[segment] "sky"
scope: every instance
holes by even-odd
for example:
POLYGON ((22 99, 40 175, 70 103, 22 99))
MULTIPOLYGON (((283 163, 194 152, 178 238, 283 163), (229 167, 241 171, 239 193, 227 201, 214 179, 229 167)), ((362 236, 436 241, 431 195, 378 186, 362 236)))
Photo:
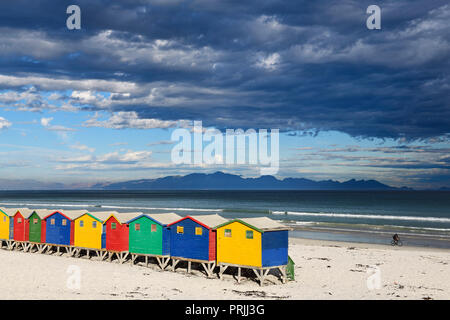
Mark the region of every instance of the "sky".
POLYGON ((276 177, 301 177, 317 180, 375 179, 388 185, 427 188, 450 187, 450 4, 445 0, 350 1, 202 0, 125 0, 119 1, 91 0, 81 1, 0 1, 0 183, 25 186, 36 184, 83 188, 92 184, 204 172, 222 171, 249 177, 260 176, 259 167, 249 164, 174 164, 170 154, 177 142, 171 139, 173 131, 183 128, 192 131, 193 121, 202 121, 204 129, 214 128, 224 133, 226 129, 279 130, 279 168, 276 177), (369 30, 366 25, 368 6, 373 4, 381 7, 381 30, 369 30), (68 5, 79 5, 81 12, 81 29, 69 30, 66 25, 68 5))

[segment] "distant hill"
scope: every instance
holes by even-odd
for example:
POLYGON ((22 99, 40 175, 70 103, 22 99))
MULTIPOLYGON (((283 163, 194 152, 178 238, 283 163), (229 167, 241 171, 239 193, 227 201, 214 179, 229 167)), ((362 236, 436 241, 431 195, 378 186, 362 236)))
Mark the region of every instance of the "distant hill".
POLYGON ((168 176, 163 178, 134 180, 107 184, 98 184, 90 187, 94 189, 113 190, 413 190, 405 187, 401 188, 392 187, 374 180, 357 180, 353 179, 343 182, 331 180, 316 181, 303 178, 287 178, 280 180, 272 176, 263 176, 256 178, 244 178, 238 175, 228 174, 220 172, 210 174, 198 173, 189 174, 185 176, 168 176))
POLYGON ((67 187, 61 183, 55 183, 49 182, 49 183, 28 179, 21 179, 23 180, 17 179, 16 180, 10 179, 0 179, 0 190, 55 190, 64 189, 67 187))

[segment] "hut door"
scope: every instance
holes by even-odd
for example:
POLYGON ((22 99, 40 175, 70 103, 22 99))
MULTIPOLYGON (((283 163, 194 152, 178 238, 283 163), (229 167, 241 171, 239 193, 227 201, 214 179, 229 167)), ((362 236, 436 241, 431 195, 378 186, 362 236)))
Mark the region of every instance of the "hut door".
POLYGON ((14 239, 14 218, 12 218, 10 217, 9 223, 10 221, 9 230, 9 239, 14 239))
POLYGON ((104 249, 106 248, 106 224, 103 224, 102 228, 101 243, 101 248, 104 249))

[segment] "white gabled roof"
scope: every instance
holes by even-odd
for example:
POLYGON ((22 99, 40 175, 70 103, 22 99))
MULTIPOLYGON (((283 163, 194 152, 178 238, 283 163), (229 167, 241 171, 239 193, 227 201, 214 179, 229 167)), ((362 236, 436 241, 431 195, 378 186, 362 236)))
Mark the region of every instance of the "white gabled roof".
POLYGON ((29 219, 31 215, 32 215, 35 211, 37 215, 42 219, 52 213, 56 211, 57 210, 41 209, 32 209, 32 210, 28 216, 27 215, 27 219, 29 219))
POLYGON ((69 216, 72 220, 75 220, 86 214, 89 214, 94 217, 103 222, 107 220, 112 214, 116 215, 120 214, 116 211, 99 211, 79 210, 66 210, 61 212, 66 215, 66 212, 75 217, 73 218, 69 216))
POLYGON ((191 215, 192 218, 211 228, 213 228, 217 226, 225 223, 229 221, 229 220, 217 214, 212 214, 208 215, 191 215))
POLYGON ((0 207, 1 210, 5 212, 8 216, 12 217, 13 216, 19 211, 25 217, 29 216, 30 215, 34 212, 34 210, 27 208, 8 208, 0 207))
MULTIPOLYGON (((115 218, 121 223, 121 224, 126 223, 130 220, 131 220, 143 214, 142 212, 127 212, 123 213, 114 213, 115 218)), ((107 220, 109 218, 108 216, 107 220)), ((104 223, 106 221, 105 219, 104 223)), ((111 213, 110 216, 112 215, 111 213)))
POLYGON ((104 222, 113 214, 116 216, 120 214, 116 211, 100 211, 98 212, 89 212, 89 214, 102 221, 103 222, 104 222))
POLYGON ((257 217, 255 218, 244 218, 238 219, 263 231, 288 230, 292 229, 274 220, 267 217, 257 217))
POLYGON ((85 210, 64 210, 58 209, 60 210, 54 209, 52 213, 57 211, 60 212, 69 218, 69 219, 74 220, 82 215, 86 214, 84 213, 89 213, 89 211, 85 210))
POLYGON ((24 208, 18 208, 16 212, 19 211, 25 218, 32 214, 35 210, 34 209, 24 208))
POLYGON ((167 225, 176 221, 182 219, 182 217, 175 213, 160 213, 156 214, 147 214, 145 215, 157 221, 163 225, 167 225))

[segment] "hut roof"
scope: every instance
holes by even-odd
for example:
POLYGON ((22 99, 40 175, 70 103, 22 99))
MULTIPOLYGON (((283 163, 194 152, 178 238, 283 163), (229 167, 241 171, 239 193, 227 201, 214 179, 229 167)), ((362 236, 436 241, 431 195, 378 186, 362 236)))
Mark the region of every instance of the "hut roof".
POLYGON ((15 215, 18 211, 25 217, 33 213, 33 210, 28 208, 7 208, 1 207, 0 209, 9 216, 11 217, 15 215))
POLYGON ((100 211, 94 212, 84 211, 84 213, 83 213, 76 218, 74 219, 77 219, 86 214, 90 215, 93 218, 103 223, 105 221, 113 214, 116 216, 117 215, 119 215, 119 213, 115 211, 100 211))
POLYGON ((27 219, 30 218, 33 213, 35 213, 42 219, 54 212, 55 212, 55 210, 43 209, 32 209, 32 210, 27 217, 27 219))
MULTIPOLYGON (((120 224, 129 223, 127 222, 139 216, 143 215, 143 213, 141 212, 127 212, 125 213, 118 213, 110 214, 110 216, 114 215, 114 216, 118 221, 120 224)), ((104 221, 105 223, 109 218, 109 217, 104 221)))
POLYGON ((30 215, 34 212, 34 209, 24 208, 19 208, 15 210, 17 211, 15 212, 19 211, 22 215, 22 216, 26 217, 30 215))
POLYGON ((259 229, 263 230, 263 231, 284 230, 290 230, 289 226, 284 225, 277 221, 269 218, 267 217, 258 217, 256 218, 244 218, 239 220, 243 220, 242 221, 254 226, 259 229))
POLYGON ((217 226, 216 228, 222 227, 236 221, 244 224, 261 232, 270 231, 292 230, 288 227, 274 220, 267 217, 258 217, 256 218, 249 218, 235 219, 222 224, 217 226))
POLYGON ((4 214, 9 216, 7 212, 6 213, 7 208, 1 207, 0 208, 0 212, 4 214))
POLYGON ((208 215, 193 215, 188 217, 190 217, 204 225, 210 228, 214 228, 214 227, 225 223, 229 221, 229 220, 217 214, 212 214, 208 215))
POLYGON ((56 212, 58 212, 62 214, 71 220, 74 220, 80 216, 89 212, 86 210, 51 210, 52 212, 48 215, 45 218, 45 219, 49 217, 52 214, 56 212))
POLYGON ((154 220, 162 224, 163 225, 167 225, 171 223, 181 219, 182 217, 175 213, 161 213, 157 214, 145 214, 154 220))

